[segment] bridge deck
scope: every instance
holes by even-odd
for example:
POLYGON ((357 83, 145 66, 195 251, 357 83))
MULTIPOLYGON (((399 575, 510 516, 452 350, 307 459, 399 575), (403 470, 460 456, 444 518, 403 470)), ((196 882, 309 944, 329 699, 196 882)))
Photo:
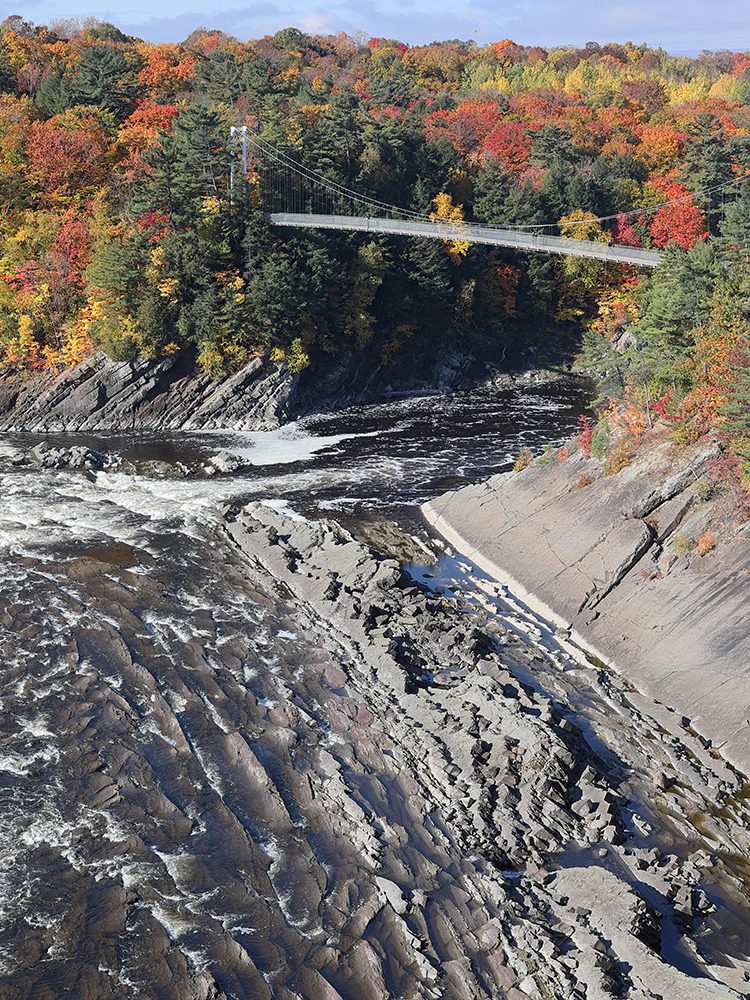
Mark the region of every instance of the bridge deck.
POLYGON ((471 223, 417 222, 368 217, 280 213, 274 213, 269 216, 272 223, 279 226, 316 228, 359 231, 442 239, 454 239, 468 242, 502 246, 525 251, 534 251, 604 260, 646 267, 655 267, 662 261, 661 253, 642 249, 589 241, 533 234, 499 228, 472 225, 471 223))

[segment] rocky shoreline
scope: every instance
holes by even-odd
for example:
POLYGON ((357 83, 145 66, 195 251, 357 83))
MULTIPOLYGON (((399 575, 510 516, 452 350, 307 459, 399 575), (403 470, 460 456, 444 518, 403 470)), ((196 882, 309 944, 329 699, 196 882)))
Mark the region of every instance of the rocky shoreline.
POLYGON ((100 352, 73 368, 62 371, 0 373, 0 431, 125 433, 133 431, 268 430, 308 413, 336 409, 351 403, 400 395, 445 392, 491 382, 501 388, 565 380, 578 384, 586 380, 555 368, 521 367, 514 375, 466 354, 445 352, 438 358, 411 359, 407 366, 386 366, 376 354, 343 356, 297 375, 263 357, 256 357, 240 370, 228 375, 208 375, 189 357, 182 354, 156 362, 143 359, 115 362, 100 352))
POLYGON ((677 712, 684 727, 692 727, 742 771, 750 774, 750 624, 746 612, 748 597, 748 529, 724 517, 720 498, 712 492, 706 470, 718 452, 714 443, 700 443, 679 452, 663 433, 638 452, 633 462, 614 476, 602 476, 595 461, 576 454, 564 461, 537 462, 522 471, 497 475, 485 482, 440 496, 422 509, 429 523, 487 571, 650 697, 677 712), (703 538, 708 549, 703 556, 697 542, 703 538))

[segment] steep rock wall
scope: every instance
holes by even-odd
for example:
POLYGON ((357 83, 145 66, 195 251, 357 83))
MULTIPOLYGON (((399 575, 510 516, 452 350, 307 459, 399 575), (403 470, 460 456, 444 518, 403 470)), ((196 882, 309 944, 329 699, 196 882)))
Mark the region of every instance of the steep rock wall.
POLYGON ((298 377, 257 357, 235 374, 217 378, 207 375, 185 358, 166 359, 157 363, 141 360, 116 362, 99 353, 76 367, 58 374, 46 372, 35 375, 10 375, 0 379, 0 430, 61 431, 195 430, 208 429, 258 430, 277 426, 284 416, 298 377))
POLYGON ((746 773, 750 772, 750 619, 746 613, 750 592, 750 530, 741 527, 718 529, 715 548, 705 556, 680 551, 676 540, 697 539, 719 515, 715 499, 703 499, 698 483, 716 447, 702 443, 679 456, 669 441, 657 439, 617 476, 600 478, 580 489, 581 476, 594 472, 594 460, 577 459, 495 476, 486 482, 438 497, 423 508, 427 519, 455 545, 521 597, 536 605, 604 661, 612 665, 643 691, 674 709, 746 773))
POLYGON ((469 387, 491 379, 512 380, 492 365, 465 353, 441 351, 421 358, 400 359, 386 366, 375 347, 365 351, 351 351, 325 357, 298 376, 262 358, 256 358, 236 373, 218 377, 205 374, 186 352, 157 362, 139 359, 117 363, 99 352, 76 367, 61 372, 9 373, 0 376, 0 431, 73 432, 176 430, 265 430, 304 414, 404 393, 444 391, 469 387))

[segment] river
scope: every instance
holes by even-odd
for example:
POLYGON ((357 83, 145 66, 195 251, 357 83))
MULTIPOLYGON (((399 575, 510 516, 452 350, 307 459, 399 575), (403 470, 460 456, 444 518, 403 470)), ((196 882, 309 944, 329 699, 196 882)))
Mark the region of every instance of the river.
MULTIPOLYGON (((505 469, 523 445, 538 450, 569 435, 589 400, 585 389, 556 386, 499 391, 488 386, 459 394, 392 400, 312 417, 269 433, 46 437, 53 446, 85 445, 123 460, 105 471, 42 469, 18 461, 41 437, 5 435, 0 442, 2 728, 0 735, 0 971, 3 997, 282 997, 451 996, 451 991, 429 993, 407 954, 382 958, 382 992, 366 990, 367 961, 354 946, 360 933, 375 949, 399 949, 391 930, 341 887, 366 883, 372 844, 343 842, 341 831, 311 817, 305 761, 316 752, 346 763, 346 783, 357 786, 357 809, 382 813, 382 823, 410 842, 400 864, 438 871, 452 860, 416 827, 405 770, 390 771, 385 743, 376 751, 347 745, 349 729, 331 724, 339 715, 358 711, 341 675, 348 653, 335 647, 286 589, 253 569, 224 535, 226 509, 254 499, 295 517, 334 517, 363 537, 384 536, 384 522, 432 542, 419 521, 417 504, 447 489, 505 469), (348 956, 333 991, 321 973, 333 950, 348 956), (210 459, 219 452, 239 468, 221 473, 210 459)), ((540 621, 448 553, 432 567, 417 543, 402 555, 415 579, 475 612, 503 617, 539 670, 525 679, 561 699, 611 767, 648 766, 629 722, 601 724, 620 694, 603 688, 598 670, 576 662, 540 621)), ((716 955, 719 932, 737 961, 743 961, 744 905, 717 880, 714 892, 729 916, 704 928, 706 952, 716 955)), ((661 839, 682 839, 685 855, 704 844, 676 820, 666 836, 659 817, 645 811, 661 839)), ((692 954, 676 945, 665 957, 691 975, 703 975, 692 954)), ((484 862, 477 858, 461 879, 483 879, 484 862)))

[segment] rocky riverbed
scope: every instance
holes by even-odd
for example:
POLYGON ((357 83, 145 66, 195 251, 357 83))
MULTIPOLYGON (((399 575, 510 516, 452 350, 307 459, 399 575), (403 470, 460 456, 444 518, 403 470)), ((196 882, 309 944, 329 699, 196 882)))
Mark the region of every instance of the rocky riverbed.
MULTIPOLYGON (((403 514, 408 487, 392 455, 399 440, 405 470, 426 459, 408 428, 422 428, 426 412, 418 401, 388 411, 394 438, 360 424, 360 460, 332 427, 300 439, 251 437, 244 442, 163 443, 156 458, 140 441, 14 438, 0 449, 2 720, 0 732, 0 994, 14 1000, 29 996, 217 998, 555 998, 742 997, 748 994, 748 797, 745 779, 669 712, 593 662, 570 639, 403 514), (281 463, 274 478, 251 458, 260 449, 281 463), (285 465, 291 444, 308 457, 285 465), (362 501, 377 491, 387 505, 362 501)), ((475 420, 483 399, 473 396, 440 417, 439 400, 431 404, 432 427, 475 420)), ((478 468, 491 459, 467 422, 478 468)), ((571 418, 566 409, 557 415, 557 434, 571 418)))
MULTIPOLYGON (((4 739, 5 846, 2 948, 6 997, 53 989, 80 996, 259 997, 606 997, 722 997, 743 994, 743 962, 728 936, 720 948, 711 932, 715 904, 703 883, 740 888, 711 841, 702 849, 676 837, 677 854, 633 840, 633 807, 611 765, 598 756, 552 698, 522 681, 540 654, 497 620, 491 622, 416 582, 394 559, 381 557, 333 523, 308 521, 255 502, 211 520, 138 529, 141 545, 132 536, 143 516, 115 518, 107 545, 83 544, 66 553, 64 585, 27 557, 19 567, 17 603, 5 611, 6 710, 15 721, 4 739)), ((659 785, 713 783, 717 804, 743 789, 727 768, 694 763, 667 737, 659 785)))

